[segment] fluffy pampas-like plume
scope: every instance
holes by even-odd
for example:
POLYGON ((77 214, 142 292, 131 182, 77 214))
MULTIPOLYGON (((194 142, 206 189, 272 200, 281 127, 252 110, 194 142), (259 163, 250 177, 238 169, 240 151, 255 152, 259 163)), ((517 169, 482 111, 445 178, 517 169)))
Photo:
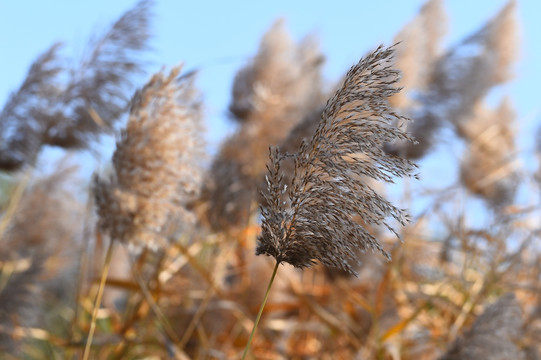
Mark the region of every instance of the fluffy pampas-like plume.
POLYGON ((471 329, 462 337, 458 339, 440 360, 472 360, 480 359, 503 360, 514 359, 519 360, 524 358, 523 354, 513 340, 519 339, 522 334, 522 311, 513 294, 506 294, 493 304, 488 307, 475 321, 471 329))
POLYGON ((268 145, 280 143, 287 135, 291 129, 316 108, 325 101, 321 91, 321 67, 324 59, 313 37, 309 37, 298 43, 294 43, 287 31, 283 20, 279 20, 265 34, 255 57, 237 73, 234 80, 230 110, 234 120, 240 124, 238 131, 223 144, 219 153, 213 162, 210 173, 211 180, 203 192, 203 199, 208 202, 207 220, 214 230, 232 230, 245 226, 265 170, 267 158, 268 145))
POLYGON ((46 328, 51 325, 43 314, 48 314, 47 305, 51 302, 69 304, 72 300, 72 292, 76 278, 80 247, 80 241, 83 236, 82 222, 84 214, 84 206, 76 197, 75 190, 68 185, 74 178, 75 168, 61 162, 55 172, 35 180, 27 187, 17 205, 16 211, 11 215, 4 212, 0 224, 0 354, 11 354, 21 356, 21 342, 27 340, 21 335, 21 328, 37 326, 46 328))
POLYGON ((478 103, 474 110, 474 118, 463 126, 461 130, 468 142, 467 152, 463 157, 460 170, 460 178, 465 187, 472 193, 480 196, 493 206, 506 205, 513 199, 519 182, 519 178, 513 127, 515 118, 515 114, 508 99, 504 99, 496 109, 489 109, 478 103))
POLYGON ((392 153, 397 153, 410 159, 417 159, 426 155, 434 143, 434 137, 439 128, 447 121, 454 127, 459 137, 466 137, 462 130, 464 124, 470 121, 477 103, 483 99, 494 86, 504 83, 510 79, 512 74, 511 67, 518 54, 518 42, 516 8, 516 1, 509 1, 507 5, 492 19, 484 26, 450 49, 444 54, 433 60, 429 65, 428 75, 423 78, 424 84, 416 84, 424 86, 419 87, 420 93, 416 95, 416 105, 406 110, 414 120, 408 130, 420 144, 414 147, 407 143, 402 144, 388 145, 387 150, 392 153))
POLYGON ((131 76, 142 72, 142 62, 139 55, 147 46, 150 1, 143 0, 117 20, 107 32, 90 44, 88 54, 74 69, 65 68, 58 52, 59 44, 53 45, 34 62, 20 88, 11 94, 0 114, 0 170, 16 171, 27 164, 33 165, 36 157, 43 145, 57 146, 66 149, 78 149, 88 147, 89 143, 100 134, 111 130, 113 125, 126 111, 130 94, 133 90, 131 76))
POLYGON ((192 215, 185 207, 187 203, 198 194, 202 173, 200 161, 203 156, 203 146, 201 138, 201 106, 198 95, 193 86, 191 77, 179 76, 181 66, 173 69, 167 77, 162 73, 155 74, 142 90, 138 91, 133 98, 127 127, 118 142, 113 158, 114 174, 107 180, 96 178, 94 192, 100 218, 100 228, 111 235, 112 239, 126 243, 136 249, 144 246, 155 248, 167 244, 167 233, 173 220, 186 224, 192 221, 192 215))
POLYGON ((395 113, 390 107, 388 98, 400 90, 396 87, 400 73, 392 68, 393 48, 379 48, 349 70, 341 87, 327 103, 317 130, 310 141, 303 141, 297 153, 291 156, 281 154, 278 149, 271 149, 267 180, 268 186, 262 208, 262 232, 258 239, 256 254, 264 254, 274 257, 278 263, 286 262, 298 268, 308 267, 318 261, 329 267, 334 267, 355 275, 353 265, 357 265, 356 251, 377 250, 390 257, 379 242, 356 220, 359 215, 363 223, 371 225, 383 225, 396 234, 388 218, 392 218, 403 224, 408 220, 405 211, 396 207, 367 185, 364 177, 391 182, 393 177, 413 176, 414 164, 406 159, 384 153, 384 144, 399 141, 414 141, 403 131, 408 119, 395 113), (294 161, 295 172, 290 184, 285 184, 280 167, 283 160, 292 157, 294 161))

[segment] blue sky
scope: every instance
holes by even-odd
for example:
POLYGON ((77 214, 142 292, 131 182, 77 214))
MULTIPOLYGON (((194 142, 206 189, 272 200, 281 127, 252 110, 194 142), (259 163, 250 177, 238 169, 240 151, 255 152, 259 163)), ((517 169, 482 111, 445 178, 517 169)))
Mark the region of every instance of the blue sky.
MULTIPOLYGON (((330 81, 335 81, 367 51, 382 43, 390 45, 394 36, 418 11, 425 0, 347 1, 307 1, 275 0, 267 2, 245 1, 194 1, 156 0, 152 30, 149 74, 165 66, 172 66, 184 61, 187 69, 199 68, 198 85, 205 97, 209 146, 212 152, 218 148, 220 140, 233 130, 226 116, 232 82, 236 72, 256 52, 261 36, 277 18, 283 17, 294 39, 299 39, 310 32, 318 35, 322 51, 327 56, 323 74, 330 81)), ((135 4, 136 0, 96 1, 51 0, 47 1, 27 0, 10 1, 0 0, 0 104, 4 104, 10 91, 16 90, 24 78, 30 63, 55 41, 65 42, 64 54, 75 58, 82 53, 90 35, 106 28, 124 12, 135 4)), ((510 96, 518 114, 519 151, 530 153, 534 145, 534 135, 541 121, 541 100, 537 89, 541 81, 541 0, 518 0, 519 18, 521 25, 521 56, 515 68, 516 79, 496 91, 499 95, 506 94, 510 96)), ((507 0, 480 0, 470 1, 448 0, 444 3, 450 20, 445 45, 452 45, 480 27, 505 4, 507 0)), ((450 166, 462 153, 444 148, 421 162, 420 172, 423 181, 417 185, 444 187, 457 181, 456 165, 450 166)), ((530 155, 530 166, 537 166, 537 161, 530 155)), ((104 147, 113 148, 112 140, 104 147)))
MULTIPOLYGON (((276 0, 267 2, 243 1, 189 1, 157 0, 154 8, 155 16, 153 21, 149 73, 157 70, 164 65, 171 66, 183 61, 188 69, 201 68, 198 84, 205 95, 207 110, 207 124, 210 142, 216 144, 230 128, 225 115, 234 74, 256 50, 261 36, 278 17, 284 17, 293 37, 297 39, 308 33, 316 33, 326 56, 325 75, 329 80, 336 80, 369 49, 381 43, 390 44, 397 31, 415 15, 424 1, 420 0, 354 1, 304 1, 276 0)), ((0 55, 0 103, 4 104, 9 92, 16 89, 24 78, 28 67, 38 54, 56 41, 65 42, 64 54, 75 56, 82 53, 89 35, 106 27, 134 4, 134 0, 78 2, 70 0, 53 0, 47 1, 25 0, 11 1, 1 0, 0 5, 0 55)), ((522 55, 516 70, 517 78, 503 90, 510 94, 518 110, 520 117, 530 122, 539 117, 539 97, 535 86, 541 82, 541 20, 541 0, 519 0, 519 15, 522 25, 522 55)), ((480 26, 503 6, 506 0, 487 0, 465 1, 449 0, 444 3, 450 19, 447 43, 452 44, 480 26)))

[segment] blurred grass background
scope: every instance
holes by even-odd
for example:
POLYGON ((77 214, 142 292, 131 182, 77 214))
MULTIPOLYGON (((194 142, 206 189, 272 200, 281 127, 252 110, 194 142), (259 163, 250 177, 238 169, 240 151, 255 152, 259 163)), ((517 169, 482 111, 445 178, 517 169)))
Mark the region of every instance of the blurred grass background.
MULTIPOLYGON (((166 5, 140 2, 111 25, 96 31, 79 56, 68 58, 64 49, 53 46, 36 58, 25 79, 11 87, 0 116, 0 350, 2 358, 48 359, 79 358, 85 345, 106 252, 111 240, 105 219, 130 219, 121 230, 115 228, 112 258, 103 301, 98 313, 91 358, 219 359, 240 358, 273 267, 272 260, 253 255, 259 228, 258 201, 270 143, 293 153, 302 138, 311 137, 325 103, 349 66, 325 73, 324 63, 345 55, 327 43, 324 27, 318 36, 292 37, 287 26, 295 27, 294 19, 269 21, 259 44, 251 43, 253 54, 231 64, 237 74, 227 81, 209 81, 207 69, 220 72, 217 59, 233 52, 212 47, 217 56, 186 64, 172 90, 154 78, 143 87, 151 66, 146 59, 163 55, 152 52, 153 12, 166 5), (109 218, 97 213, 97 192, 92 173, 106 180, 103 188, 111 190, 109 218), (141 137, 109 163, 114 143, 134 133, 141 137), (225 105, 219 109, 203 95, 219 88, 225 105), (164 243, 158 251, 127 246, 151 240, 164 243), (196 123, 195 131, 182 126, 161 127, 177 118, 196 123), (156 88, 147 108, 134 93, 156 88), (217 126, 216 117, 225 114, 231 121, 217 126), (157 110, 161 100, 167 104, 166 116, 157 110), (129 128, 133 118, 140 122, 141 128, 129 128), (210 152, 202 139, 211 139, 210 152), (123 190, 137 188, 136 196, 123 190)), ((530 2, 506 1, 468 33, 446 40, 445 33, 458 20, 448 16, 447 2, 432 0, 420 5, 401 29, 370 41, 398 42, 395 66, 402 70, 404 91, 390 100, 395 109, 415 120, 408 129, 420 142, 416 147, 390 143, 387 152, 419 161, 421 181, 404 181, 377 189, 411 212, 413 222, 401 230, 401 244, 384 229, 370 227, 393 257, 392 263, 373 253, 359 254, 362 264, 357 278, 318 266, 300 272, 287 265, 279 272, 251 351, 254 359, 536 359, 540 357, 539 246, 538 104, 535 89, 538 70, 521 65, 521 53, 531 62, 532 33, 520 30, 530 2), (511 81, 526 88, 519 93, 511 81)), ((349 55, 361 56, 372 48, 352 41, 350 31, 343 34, 349 55)), ((363 31, 362 18, 390 16, 367 7, 363 13, 347 12, 363 31)), ((189 38, 209 48, 193 31, 189 38)))

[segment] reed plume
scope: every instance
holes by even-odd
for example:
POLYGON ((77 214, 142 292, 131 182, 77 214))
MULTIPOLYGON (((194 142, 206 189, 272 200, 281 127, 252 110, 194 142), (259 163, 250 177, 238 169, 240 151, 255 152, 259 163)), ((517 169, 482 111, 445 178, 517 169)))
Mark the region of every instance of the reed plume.
POLYGON ((203 198, 209 203, 207 217, 209 222, 215 230, 229 229, 246 224, 252 203, 255 199, 266 166, 268 145, 279 143, 286 137, 290 130, 323 101, 321 90, 321 68, 323 58, 314 39, 309 37, 295 45, 286 30, 284 20, 278 20, 262 38, 257 54, 248 64, 238 71, 233 84, 231 104, 229 108, 234 120, 240 124, 239 130, 224 142, 218 155, 214 160, 210 171, 211 181, 206 187, 203 198))
POLYGON ((475 321, 469 331, 455 341, 451 347, 439 360, 462 360, 489 359, 493 360, 524 359, 524 355, 515 342, 522 336, 522 311, 514 295, 510 293, 503 296, 494 303, 487 307, 484 311, 475 321))
POLYGON ((511 0, 501 11, 482 28, 463 41, 446 55, 438 65, 433 76, 436 87, 435 95, 447 99, 446 114, 451 122, 455 127, 457 134, 462 137, 467 134, 463 133, 460 125, 470 120, 473 110, 478 102, 484 98, 492 87, 510 80, 512 76, 511 66, 518 56, 518 28, 516 14, 516 1, 511 0))
POLYGON ((130 105, 130 116, 126 127, 117 143, 113 158, 113 173, 105 179, 95 176, 93 190, 99 217, 98 226, 104 232, 109 234, 111 238, 106 254, 83 357, 87 360, 90 355, 98 311, 103 295, 106 280, 111 262, 114 243, 119 242, 126 244, 132 253, 139 253, 143 247, 158 250, 166 246, 175 231, 186 229, 195 218, 187 206, 198 194, 202 174, 200 163, 203 154, 201 136, 201 104, 193 84, 193 73, 186 76, 179 76, 182 66, 177 66, 167 76, 162 72, 155 74, 143 88, 135 93, 130 105))
POLYGON ((202 173, 200 163, 203 153, 201 116, 202 111, 198 93, 194 88, 192 77, 179 76, 182 66, 177 66, 167 75, 161 73, 155 74, 145 86, 135 94, 132 100, 130 114, 126 129, 122 133, 113 156, 113 173, 106 179, 96 177, 94 185, 94 192, 100 220, 99 225, 102 230, 110 234, 112 239, 128 244, 133 248, 138 249, 144 246, 155 249, 168 243, 167 238, 175 224, 189 225, 193 220, 193 215, 185 207, 188 202, 198 194, 202 173))
POLYGON ((317 260, 330 267, 335 267, 354 274, 352 265, 357 263, 353 250, 377 250, 391 258, 378 241, 352 218, 358 214, 366 224, 380 224, 395 232, 386 218, 390 217, 404 224, 407 218, 404 210, 397 208, 367 185, 362 176, 392 183, 392 177, 411 176, 415 164, 398 157, 385 154, 382 145, 399 140, 414 141, 403 130, 407 119, 393 111, 388 102, 388 98, 400 90, 395 86, 399 77, 399 72, 391 68, 393 48, 380 48, 363 59, 348 72, 342 86, 327 103, 317 130, 310 141, 304 141, 294 156, 295 174, 290 184, 283 184, 280 165, 285 156, 276 149, 271 149, 269 171, 267 178, 268 190, 265 199, 268 205, 262 208, 263 222, 256 253, 273 256, 279 263, 286 262, 300 268, 310 266, 317 260))
POLYGON ((484 26, 437 58, 431 67, 426 82, 415 97, 413 107, 403 110, 414 120, 408 130, 418 141, 419 145, 413 146, 407 143, 398 143, 393 146, 388 145, 387 149, 390 153, 399 154, 410 159, 420 158, 426 155, 432 147, 437 130, 446 122, 453 126, 458 136, 465 137, 462 132, 463 124, 467 122, 472 118, 476 104, 483 99, 494 86, 504 83, 510 79, 512 74, 511 67, 517 56, 517 47, 518 41, 516 11, 516 1, 509 1, 507 5, 492 19, 484 26))
POLYGON ((131 78, 142 71, 141 52, 146 49, 148 35, 150 0, 140 2, 116 21, 106 33, 90 43, 86 57, 74 69, 67 68, 58 54, 59 44, 53 45, 33 63, 21 87, 10 95, 0 115, 0 169, 9 171, 16 170, 27 164, 33 164, 38 153, 43 145, 50 145, 68 149, 86 148, 99 134, 113 130, 112 126, 126 110, 132 87, 131 78))
POLYGON ((372 234, 360 224, 382 225, 398 236, 388 219, 389 216, 403 225, 409 220, 405 210, 397 208, 367 184, 364 177, 391 183, 393 177, 413 176, 415 164, 398 156, 386 154, 383 144, 398 141, 415 141, 403 130, 408 119, 394 112, 389 103, 389 98, 398 92, 399 71, 392 68, 394 49, 380 46, 348 71, 342 85, 328 101, 323 111, 319 125, 310 141, 303 141, 295 155, 281 154, 278 148, 270 148, 266 192, 261 207, 262 219, 262 231, 258 238, 256 255, 264 254, 275 258, 276 263, 253 329, 244 352, 243 360, 247 354, 279 265, 285 262, 299 268, 305 268, 319 262, 329 267, 336 268, 351 274, 357 274, 353 265, 360 265, 356 255, 356 251, 378 250, 389 260, 390 255, 372 234), (291 155, 294 160, 294 175, 290 184, 285 184, 280 166, 283 160, 291 155), (355 216, 360 216, 362 220, 357 222, 355 216))
MULTIPOLYGON (((443 0, 429 0, 422 7, 416 17, 400 30, 393 40, 396 43, 402 43, 403 45, 396 48, 395 61, 395 66, 403 73, 399 84, 405 89, 390 98, 390 102, 393 107, 398 109, 405 110, 409 109, 416 104, 415 93, 426 90, 430 77, 432 68, 441 55, 442 50, 440 44, 446 32, 447 24, 447 17, 443 5, 443 0)), ((415 126, 415 121, 409 127, 415 126)))
POLYGON ((8 352, 16 354, 21 345, 14 334, 21 334, 20 327, 39 326, 46 328, 48 324, 42 314, 49 302, 68 304, 73 298, 72 290, 76 279, 76 269, 82 234, 81 222, 84 212, 83 204, 77 200, 73 190, 68 187, 69 182, 74 180, 74 167, 68 167, 61 163, 54 173, 34 180, 24 192, 13 214, 2 213, 1 222, 8 220, 5 230, 0 236, 0 353, 8 352))
POLYGON ((101 133, 113 130, 112 126, 126 111, 131 93, 133 89, 132 79, 134 75, 142 73, 141 52, 147 49, 147 41, 149 37, 150 7, 151 1, 143 0, 124 14, 102 35, 90 43, 86 54, 77 68, 71 70, 69 80, 59 97, 61 101, 55 104, 51 104, 51 109, 44 115, 48 124, 44 132, 44 143, 50 145, 66 148, 80 148, 88 146, 88 142, 101 133))
POLYGON ((460 170, 460 177, 463 184, 469 191, 482 197, 493 206, 497 206, 508 203, 513 199, 519 180, 517 169, 515 139, 513 125, 516 116, 508 99, 504 99, 496 109, 488 109, 479 103, 474 110, 474 118, 464 125, 461 131, 468 140, 468 147, 462 159, 460 170))
POLYGON ((293 121, 289 119, 278 118, 278 113, 293 112, 290 118, 297 119, 305 113, 306 109, 310 109, 321 101, 321 79, 320 70, 324 59, 313 37, 307 37, 297 44, 294 43, 287 32, 284 19, 278 19, 262 38, 258 52, 254 58, 236 74, 232 90, 232 99, 229 108, 234 120, 240 123, 253 122, 263 123, 270 121, 270 116, 285 125, 293 121), (297 97, 295 102, 287 96, 293 95, 297 97), (269 107, 278 107, 272 113, 269 107))
POLYGON ((418 159, 426 153, 433 143, 435 134, 441 125, 441 120, 431 116, 424 116, 422 102, 419 95, 425 93, 431 84, 431 78, 434 67, 441 58, 442 50, 439 45, 446 31, 447 18, 443 6, 443 0, 430 0, 424 4, 416 17, 395 35, 394 41, 404 44, 396 49, 396 66, 403 74, 399 84, 405 89, 390 98, 391 106, 415 120, 408 124, 408 131, 418 142, 414 145, 408 142, 404 143, 397 143, 392 146, 387 144, 387 150, 410 159, 418 159))
POLYGON ((41 120, 40 116, 44 107, 48 106, 48 102, 56 96, 58 92, 55 84, 57 75, 62 71, 57 53, 60 46, 58 43, 53 45, 36 59, 30 68, 23 83, 16 92, 11 93, 0 114, 0 161, 0 169, 7 171, 17 170, 25 164, 38 151, 41 144, 41 137, 39 131, 41 120))

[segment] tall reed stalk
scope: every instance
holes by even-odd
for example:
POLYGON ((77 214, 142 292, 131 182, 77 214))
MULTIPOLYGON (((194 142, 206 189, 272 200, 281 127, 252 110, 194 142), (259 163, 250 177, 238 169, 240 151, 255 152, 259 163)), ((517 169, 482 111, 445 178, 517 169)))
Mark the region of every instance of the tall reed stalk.
POLYGON ((362 224, 380 225, 397 234, 386 218, 390 217, 402 224, 409 220, 405 211, 396 207, 386 200, 367 184, 367 178, 391 182, 394 177, 413 176, 414 164, 408 160, 386 153, 383 145, 397 141, 414 141, 403 130, 408 119, 395 113, 389 105, 388 98, 400 90, 395 86, 399 79, 399 72, 392 68, 393 48, 380 47, 350 69, 342 85, 327 103, 318 127, 311 140, 303 142, 296 154, 281 154, 278 148, 270 149, 266 191, 262 194, 264 201, 261 207, 263 217, 261 234, 258 238, 256 253, 272 256, 276 259, 276 264, 263 301, 243 356, 247 354, 279 265, 285 262, 299 268, 308 267, 318 262, 356 275, 357 251, 378 250, 390 260, 390 254, 386 252, 378 240, 365 229, 362 224), (282 162, 294 160, 294 175, 290 183, 286 184, 280 166, 282 162))

